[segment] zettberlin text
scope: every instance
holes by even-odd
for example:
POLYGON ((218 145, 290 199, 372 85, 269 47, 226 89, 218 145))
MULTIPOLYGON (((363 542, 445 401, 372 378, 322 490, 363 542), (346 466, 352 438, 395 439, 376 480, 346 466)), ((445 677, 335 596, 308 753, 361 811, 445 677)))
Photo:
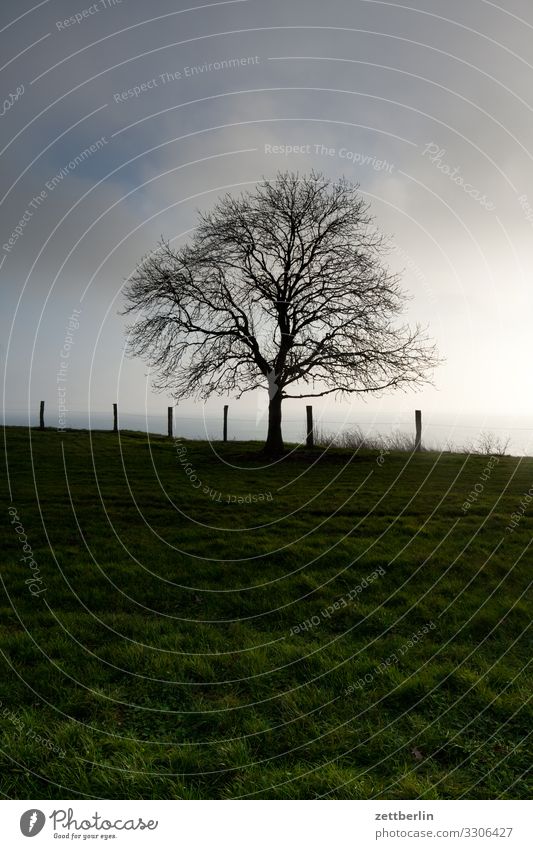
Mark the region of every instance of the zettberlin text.
POLYGON ((405 813, 401 811, 393 811, 395 812, 375 813, 375 820, 433 820, 435 816, 431 813, 428 813, 424 811, 420 811, 412 813, 405 813))

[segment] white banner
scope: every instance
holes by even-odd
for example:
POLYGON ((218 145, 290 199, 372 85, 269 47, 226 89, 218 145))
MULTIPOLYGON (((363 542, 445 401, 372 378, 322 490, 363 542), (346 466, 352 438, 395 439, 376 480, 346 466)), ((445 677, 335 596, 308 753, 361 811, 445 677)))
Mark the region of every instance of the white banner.
POLYGON ((230 801, 34 800, 10 801, 0 802, 1 845, 9 849, 20 846, 103 845, 122 847, 185 847, 189 849, 281 849, 301 847, 305 849, 365 849, 370 846, 419 848, 428 847, 500 847, 504 849, 529 849, 533 846, 531 802, 523 801, 422 801, 404 800, 382 801, 230 801), (35 844, 27 843, 34 837, 35 844))

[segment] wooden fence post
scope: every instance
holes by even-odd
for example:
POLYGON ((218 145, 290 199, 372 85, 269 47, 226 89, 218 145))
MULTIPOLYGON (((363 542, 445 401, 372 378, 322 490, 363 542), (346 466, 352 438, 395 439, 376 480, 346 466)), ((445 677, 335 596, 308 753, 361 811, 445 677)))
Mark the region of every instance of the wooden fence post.
POLYGON ((228 414, 228 405, 224 405, 223 429, 223 441, 227 443, 227 436, 228 430, 227 432, 228 414))
POLYGON ((314 445, 313 413, 313 409, 311 405, 307 405, 306 408, 307 428, 306 435, 306 446, 311 449, 314 445))
POLYGON ((168 436, 171 438, 173 435, 173 409, 170 405, 168 408, 168 436))
POLYGON ((416 428, 415 443, 415 451, 421 451, 422 425, 422 414, 421 410, 415 410, 415 424, 416 428))
POLYGON ((113 419, 114 421, 113 432, 118 432, 118 407, 117 403, 113 403, 113 419))
POLYGON ((40 430, 44 430, 45 427, 44 422, 44 412, 45 402, 41 400, 40 405, 40 430))

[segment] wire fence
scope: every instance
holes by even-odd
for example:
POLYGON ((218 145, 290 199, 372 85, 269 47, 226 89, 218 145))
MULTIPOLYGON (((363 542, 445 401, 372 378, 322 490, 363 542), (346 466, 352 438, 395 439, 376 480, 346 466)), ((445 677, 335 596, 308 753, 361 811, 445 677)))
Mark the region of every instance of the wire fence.
MULTIPOLYGON (((301 416, 289 415, 283 417, 283 431, 286 442, 304 442, 308 445, 336 444, 351 447, 413 446, 433 450, 460 450, 502 454, 533 455, 533 420, 501 419, 488 416, 482 421, 472 421, 471 417, 436 414, 422 415, 421 411, 406 411, 381 419, 374 417, 367 411, 354 417, 353 412, 344 418, 331 418, 325 413, 319 414, 313 422, 313 408, 307 404, 301 416)), ((268 422, 268 410, 261 410, 254 416, 238 415, 238 406, 223 405, 219 416, 210 412, 203 415, 182 414, 177 407, 167 407, 166 414, 127 412, 119 412, 118 404, 114 403, 108 411, 68 410, 58 408, 45 418, 45 402, 41 401, 38 410, 13 410, 4 416, 4 424, 56 429, 60 432, 76 429, 105 430, 133 430, 159 435, 179 436, 192 439, 239 441, 262 440, 266 437, 268 422)))

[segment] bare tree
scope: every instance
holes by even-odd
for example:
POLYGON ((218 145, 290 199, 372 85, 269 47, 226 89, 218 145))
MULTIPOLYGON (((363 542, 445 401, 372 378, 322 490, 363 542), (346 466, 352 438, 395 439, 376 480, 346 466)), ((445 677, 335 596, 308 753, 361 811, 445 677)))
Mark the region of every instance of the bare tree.
POLYGON ((314 172, 306 176, 283 172, 239 197, 224 195, 209 214, 203 214, 191 243, 176 250, 164 242, 142 262, 126 286, 126 313, 140 312, 130 329, 130 353, 145 358, 157 375, 154 388, 171 392, 176 399, 193 396, 205 398, 214 393, 242 395, 259 387, 269 388, 269 415, 266 453, 277 454, 283 450, 281 423, 283 398, 321 397, 332 393, 378 393, 390 388, 420 385, 438 360, 422 329, 396 323, 406 301, 397 279, 380 260, 386 245, 374 228, 367 205, 354 185, 343 178, 335 182, 314 172))

